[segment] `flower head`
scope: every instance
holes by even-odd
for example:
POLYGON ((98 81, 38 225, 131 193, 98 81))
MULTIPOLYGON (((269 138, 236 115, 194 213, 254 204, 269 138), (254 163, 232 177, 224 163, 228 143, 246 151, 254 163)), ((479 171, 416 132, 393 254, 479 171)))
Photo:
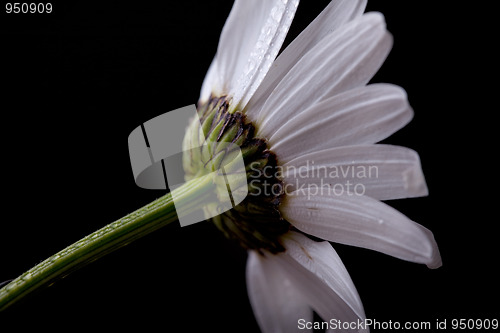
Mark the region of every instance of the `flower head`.
MULTIPOLYGON (((241 146, 249 183, 249 196, 236 208, 213 219, 216 225, 230 238, 237 240, 248 249, 247 280, 250 300, 260 326, 264 332, 289 332, 297 330, 297 320, 311 318, 314 309, 325 320, 336 318, 347 322, 365 318, 363 307, 352 281, 336 253, 328 242, 317 242, 304 235, 310 235, 329 241, 372 249, 401 259, 425 264, 432 268, 441 266, 439 251, 431 232, 381 201, 426 195, 427 189, 417 153, 407 148, 376 144, 404 126, 411 120, 413 113, 403 88, 388 84, 367 84, 383 63, 392 46, 392 37, 386 30, 384 18, 380 13, 363 14, 366 0, 334 1, 278 56, 280 49, 298 6, 299 0, 236 0, 222 32, 217 52, 203 84, 198 108, 204 131, 203 139, 216 146, 219 142, 230 142, 241 146)), ((188 159, 184 165, 188 174, 197 174, 196 163, 188 159)), ((198 137, 187 134, 185 144, 198 137)))

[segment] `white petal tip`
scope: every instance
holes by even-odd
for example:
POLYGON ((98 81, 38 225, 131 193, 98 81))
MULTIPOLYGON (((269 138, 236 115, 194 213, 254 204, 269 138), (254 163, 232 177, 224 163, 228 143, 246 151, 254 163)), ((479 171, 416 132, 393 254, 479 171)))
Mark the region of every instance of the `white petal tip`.
POLYGON ((433 250, 432 255, 429 262, 427 263, 426 264, 429 269, 436 269, 442 266, 442 261, 440 253, 436 243, 435 242, 433 238, 432 240, 434 241, 433 246, 433 250))
POLYGON ((380 12, 374 11, 372 12, 368 12, 363 15, 364 17, 364 18, 372 20, 376 22, 385 22, 385 18, 383 14, 380 12))
POLYGON ((430 264, 427 264, 427 267, 430 269, 436 269, 441 267, 442 265, 442 261, 440 256, 439 255, 437 259, 430 264))
POLYGON ((425 263, 428 268, 432 269, 436 269, 442 266, 442 261, 439 249, 435 240, 433 233, 428 229, 422 226, 423 230, 426 234, 429 240, 432 247, 431 254, 428 261, 426 262, 425 263))
POLYGON ((421 197, 426 196, 429 194, 427 185, 426 184, 424 176, 419 163, 409 169, 404 172, 403 177, 405 181, 405 188, 407 193, 409 197, 421 197))

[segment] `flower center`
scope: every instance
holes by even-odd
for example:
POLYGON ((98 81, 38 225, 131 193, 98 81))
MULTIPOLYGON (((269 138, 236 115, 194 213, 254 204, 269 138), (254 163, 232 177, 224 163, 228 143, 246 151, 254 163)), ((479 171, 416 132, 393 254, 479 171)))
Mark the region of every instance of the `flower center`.
POLYGON ((229 143, 239 146, 244 161, 248 187, 248 194, 246 198, 232 209, 212 218, 213 223, 222 231, 227 238, 238 241, 243 247, 256 250, 265 249, 274 253, 283 252, 284 248, 279 241, 279 236, 285 233, 290 229, 291 225, 281 217, 278 207, 284 194, 282 183, 278 171, 276 155, 268 149, 266 140, 255 137, 255 127, 247 120, 245 115, 238 111, 230 112, 229 103, 227 97, 211 98, 207 104, 197 106, 201 125, 201 130, 197 120, 193 121, 188 129, 184 141, 184 151, 189 151, 189 147, 200 147, 199 152, 184 154, 184 167, 187 180, 197 177, 206 172, 207 160, 213 160, 213 155, 207 155, 217 151, 219 147, 229 143), (200 145, 201 140, 204 140, 203 149, 200 145))

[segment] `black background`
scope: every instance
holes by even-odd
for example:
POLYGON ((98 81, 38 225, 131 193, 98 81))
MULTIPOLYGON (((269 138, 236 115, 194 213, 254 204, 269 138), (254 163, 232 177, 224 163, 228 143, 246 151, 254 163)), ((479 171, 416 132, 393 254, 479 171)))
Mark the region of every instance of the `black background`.
MULTIPOLYGON (((0 237, 0 282, 14 277, 73 242, 164 194, 138 188, 134 183, 129 161, 127 139, 130 132, 143 122, 172 109, 196 103, 204 76, 216 50, 219 35, 233 1, 188 1, 110 5, 55 1, 53 14, 6 15, 3 8, 0 18, 2 149, 3 192, 0 237)), ((433 231, 441 251, 444 266, 435 270, 362 249, 335 245, 360 294, 367 317, 381 321, 437 321, 457 319, 499 318, 498 264, 496 194, 498 166, 493 156, 497 153, 495 131, 490 129, 496 107, 488 103, 492 72, 487 66, 489 53, 482 38, 488 27, 487 8, 462 7, 447 1, 438 5, 420 1, 369 1, 368 11, 382 11, 395 40, 392 52, 373 82, 389 82, 405 87, 415 114, 413 122, 384 142, 413 148, 420 154, 430 193, 428 197, 388 202, 396 208, 433 231)), ((226 240, 210 223, 200 223, 187 227, 171 225, 89 265, 1 314, 3 325, 12 324, 19 330, 37 327, 54 333, 78 329, 137 329, 143 332, 199 332, 215 328, 219 332, 258 332, 246 292, 245 275, 246 252, 226 240)), ((328 1, 302 1, 286 43, 290 42, 326 5, 328 1)))

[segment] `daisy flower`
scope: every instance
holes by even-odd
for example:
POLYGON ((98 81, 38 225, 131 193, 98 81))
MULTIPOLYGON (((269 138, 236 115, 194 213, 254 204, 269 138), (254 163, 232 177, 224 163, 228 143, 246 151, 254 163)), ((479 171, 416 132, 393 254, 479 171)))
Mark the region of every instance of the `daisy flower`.
POLYGON ((249 299, 262 332, 279 332, 312 331, 313 310, 327 322, 333 319, 348 324, 347 331, 364 331, 368 328, 350 325, 365 319, 364 309, 353 282, 330 242, 345 244, 375 250, 394 257, 436 268, 442 264, 432 233, 381 201, 427 195, 427 189, 417 153, 404 147, 376 144, 407 124, 413 116, 404 89, 390 84, 367 84, 384 61, 393 44, 380 12, 363 14, 367 0, 335 0, 278 56, 279 52, 299 4, 299 0, 236 0, 222 32, 216 54, 203 83, 197 109, 199 115, 189 124, 183 143, 184 154, 182 159, 186 183, 166 195, 87 236, 36 265, 0 289, 0 312, 35 290, 82 266, 201 207, 207 209, 214 224, 230 239, 235 240, 248 249, 247 280, 249 299), (226 194, 239 190, 214 181, 213 171, 223 165, 224 177, 235 177, 242 168, 244 182, 238 182, 248 195, 233 208, 218 215, 212 212, 220 207, 202 205, 210 189, 222 187, 226 194), (235 145, 244 163, 233 162, 235 145))
MULTIPOLYGON (((336 319, 346 323, 365 319, 363 306, 347 271, 328 241, 371 249, 405 260, 436 268, 441 265, 440 255, 432 233, 381 201, 427 195, 427 189, 417 153, 404 147, 376 144, 404 126, 411 120, 413 113, 403 88, 389 84, 367 84, 387 57, 392 45, 392 38, 386 29, 383 15, 379 13, 364 13, 365 0, 332 1, 316 19, 277 57, 298 5, 298 0, 248 1, 236 0, 221 34, 217 52, 204 81, 198 106, 202 125, 212 131, 216 128, 224 128, 219 138, 229 132, 234 133, 225 141, 238 142, 242 149, 250 182, 248 198, 235 209, 213 218, 216 225, 230 238, 237 240, 248 249, 247 278, 249 297, 257 320, 263 332, 291 332, 301 330, 298 323, 312 322, 313 309, 325 320, 336 319), (343 183, 330 183, 340 171, 343 183), (326 241, 320 243, 303 235, 311 235, 326 241), (376 175, 366 176, 368 169, 376 170, 376 175)), ((196 168, 194 162, 186 168, 196 168)))

